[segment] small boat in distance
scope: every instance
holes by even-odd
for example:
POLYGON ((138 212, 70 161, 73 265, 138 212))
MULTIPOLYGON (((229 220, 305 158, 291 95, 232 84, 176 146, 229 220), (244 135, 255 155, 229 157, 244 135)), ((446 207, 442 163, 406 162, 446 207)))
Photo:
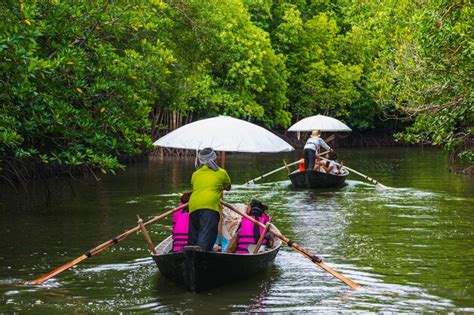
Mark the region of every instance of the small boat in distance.
POLYGON ((294 186, 300 188, 335 188, 343 186, 347 177, 350 173, 345 169, 343 169, 341 174, 337 175, 321 172, 315 170, 311 170, 303 171, 297 170, 289 174, 289 178, 294 186))
MULTIPOLYGON (((159 269, 162 274, 169 279, 183 286, 188 290, 192 292, 201 292, 207 290, 229 283, 242 280, 265 270, 272 264, 279 250, 282 243, 281 239, 275 238, 272 247, 256 254, 241 254, 222 252, 206 252, 195 246, 186 246, 182 252, 172 252, 172 237, 170 236, 156 247, 157 254, 153 254, 153 258, 159 269)), ((272 226, 272 228, 277 231, 276 227, 272 226)))
MULTIPOLYGON (((349 174, 348 169, 343 169, 341 174, 335 175, 313 170, 303 171, 298 170, 290 173, 289 177, 292 183, 295 187, 306 188, 334 188, 343 186, 346 178, 349 174)), ((297 132, 297 138, 300 139, 300 132, 310 132, 318 131, 319 133, 324 132, 350 132, 351 128, 341 121, 332 117, 319 114, 313 116, 307 117, 300 120, 291 126, 288 131, 293 132, 297 132)), ((315 148, 317 152, 319 148, 315 148)))

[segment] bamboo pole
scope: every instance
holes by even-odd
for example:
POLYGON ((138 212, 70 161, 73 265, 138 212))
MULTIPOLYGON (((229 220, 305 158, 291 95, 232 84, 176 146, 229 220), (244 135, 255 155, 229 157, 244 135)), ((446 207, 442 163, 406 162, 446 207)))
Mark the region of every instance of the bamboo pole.
POLYGON ((225 151, 220 151, 221 159, 220 167, 223 168, 225 168, 225 162, 226 156, 225 151))

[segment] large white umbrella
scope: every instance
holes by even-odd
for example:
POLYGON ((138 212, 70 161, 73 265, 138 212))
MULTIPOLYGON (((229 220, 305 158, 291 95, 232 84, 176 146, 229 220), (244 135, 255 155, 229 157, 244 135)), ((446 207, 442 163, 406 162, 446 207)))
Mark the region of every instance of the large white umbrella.
POLYGON ((292 146, 266 129, 246 121, 226 116, 220 116, 201 120, 187 124, 171 132, 154 142, 155 146, 197 150, 209 147, 217 151, 258 153, 259 152, 287 152, 295 150, 292 146))
POLYGON ((314 115, 316 116, 311 116, 303 119, 292 125, 287 131, 302 132, 307 131, 318 130, 328 132, 341 132, 345 131, 350 132, 351 130, 347 125, 338 120, 334 118, 322 115, 314 115))

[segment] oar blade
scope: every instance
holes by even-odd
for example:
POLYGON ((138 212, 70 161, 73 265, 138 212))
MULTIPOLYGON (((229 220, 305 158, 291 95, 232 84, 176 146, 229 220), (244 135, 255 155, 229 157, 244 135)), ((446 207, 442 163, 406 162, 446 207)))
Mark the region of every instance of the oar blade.
POLYGON ((353 289, 361 288, 360 287, 360 285, 348 278, 342 274, 336 271, 328 266, 323 262, 314 262, 318 265, 324 270, 326 271, 349 286, 353 289))
MULTIPOLYGON (((354 289, 361 287, 358 284, 341 274, 331 268, 325 264, 319 259, 315 259, 316 256, 306 250, 300 246, 296 243, 290 240, 278 232, 270 228, 270 232, 276 237, 280 239, 293 249, 299 252, 304 256, 312 261, 319 266, 324 270, 354 289)), ((248 215, 240 211, 233 206, 221 200, 221 204, 233 211, 244 217, 263 228, 267 227, 261 223, 248 215)))
POLYGON ((30 284, 37 285, 41 284, 60 273, 69 269, 76 265, 82 261, 88 258, 88 256, 84 254, 85 255, 83 255, 68 263, 63 265, 40 277, 32 281, 30 284))
MULTIPOLYGON (((139 225, 103 243, 88 251, 87 253, 80 256, 72 261, 53 270, 34 280, 29 283, 35 285, 40 284, 57 275, 62 272, 67 270, 76 265, 82 261, 99 253, 104 250, 109 248, 131 235, 140 230, 140 225, 139 225)), ((185 203, 174 209, 168 211, 160 215, 156 216, 143 224, 145 226, 152 224, 166 217, 179 210, 188 206, 188 203, 185 203)))

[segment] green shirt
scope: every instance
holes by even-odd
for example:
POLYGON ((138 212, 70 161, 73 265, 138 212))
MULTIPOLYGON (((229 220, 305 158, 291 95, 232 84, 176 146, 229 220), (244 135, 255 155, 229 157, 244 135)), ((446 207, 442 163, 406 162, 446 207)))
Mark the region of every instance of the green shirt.
POLYGON ((192 174, 191 182, 193 189, 189 202, 189 213, 199 209, 209 209, 219 211, 220 206, 219 203, 221 198, 221 194, 224 189, 230 187, 231 183, 230 177, 224 169, 219 168, 215 171, 211 169, 205 164, 192 174))

